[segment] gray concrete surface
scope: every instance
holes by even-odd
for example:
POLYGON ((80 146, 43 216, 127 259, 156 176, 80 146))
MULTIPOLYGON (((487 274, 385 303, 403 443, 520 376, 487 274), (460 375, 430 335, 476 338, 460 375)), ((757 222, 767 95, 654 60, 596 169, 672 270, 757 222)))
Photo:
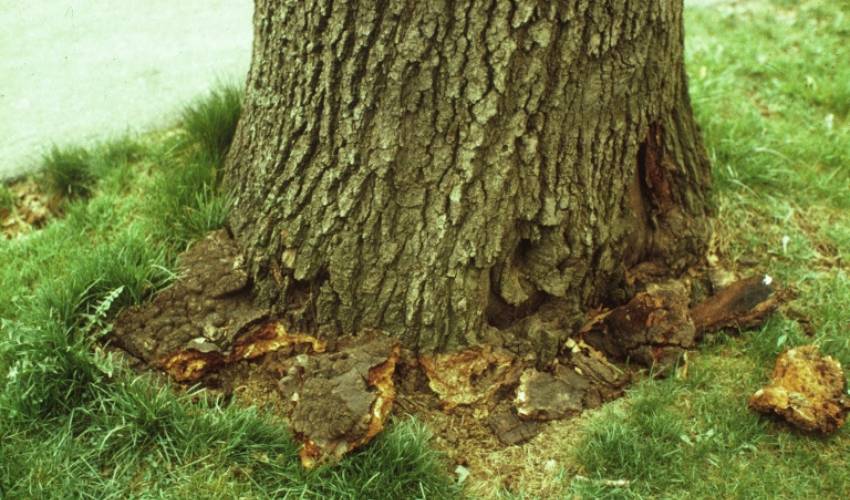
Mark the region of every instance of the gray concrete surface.
POLYGON ((37 167, 41 152, 52 144, 88 143, 131 131, 141 131, 168 123, 183 104, 205 91, 217 78, 243 81, 250 61, 253 0, 0 0, 0 178, 18 175, 37 167))
MULTIPOLYGON (((141 131, 168 123, 183 104, 205 91, 217 78, 243 81, 249 64, 252 35, 253 0, 0 0, 0 179, 15 176, 37 168, 40 154, 52 144, 75 144, 107 139, 128 131, 141 131)), ((685 0, 689 7, 713 7, 731 0, 685 0)))

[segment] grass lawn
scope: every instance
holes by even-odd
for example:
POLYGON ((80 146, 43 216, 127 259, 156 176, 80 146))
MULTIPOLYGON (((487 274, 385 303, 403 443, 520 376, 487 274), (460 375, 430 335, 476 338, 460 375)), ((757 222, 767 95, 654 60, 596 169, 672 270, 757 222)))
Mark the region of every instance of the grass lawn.
MULTIPOLYGON (((716 227, 715 252, 722 263, 744 275, 766 272, 796 292, 796 299, 758 331, 713 336, 699 352, 689 354, 687 376, 639 383, 624 398, 575 420, 550 424, 541 437, 492 458, 493 470, 472 470, 461 490, 440 455, 430 447, 427 428, 403 417, 373 443, 336 466, 305 472, 283 423, 270 414, 217 401, 198 390, 177 392, 154 376, 137 376, 97 343, 109 330, 109 320, 120 307, 141 302, 174 279, 175 256, 193 240, 223 224, 230 202, 217 192, 217 167, 231 139, 239 109, 239 92, 226 86, 187 107, 178 128, 139 137, 123 137, 86 148, 52 149, 45 155, 41 186, 61 200, 61 216, 33 234, 0 242, 0 498, 265 498, 450 498, 490 494, 511 498, 800 498, 845 498, 850 496, 850 437, 845 429, 829 439, 803 435, 748 411, 746 398, 766 381, 776 355, 789 347, 813 342, 850 367, 850 101, 850 4, 845 0, 741 0, 688 9, 686 23, 691 94, 715 170, 716 227)), ((5 187, 0 188, 0 213, 12 204, 12 195, 5 187)))

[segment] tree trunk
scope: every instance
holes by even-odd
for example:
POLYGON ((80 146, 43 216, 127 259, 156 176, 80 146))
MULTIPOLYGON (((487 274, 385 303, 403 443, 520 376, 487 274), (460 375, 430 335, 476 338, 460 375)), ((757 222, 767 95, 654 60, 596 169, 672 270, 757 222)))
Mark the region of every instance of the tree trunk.
POLYGON ((269 301, 292 327, 329 337, 373 327, 400 337, 406 345, 425 352, 493 342, 515 350, 549 358, 560 341, 574 330, 586 308, 622 295, 625 269, 648 259, 679 271, 702 255, 709 231, 709 164, 691 111, 683 62, 682 0, 577 0, 554 2, 523 0, 406 2, 401 0, 305 1, 256 0, 254 57, 248 77, 243 115, 226 163, 225 181, 236 197, 230 226, 245 252, 259 298, 269 301))

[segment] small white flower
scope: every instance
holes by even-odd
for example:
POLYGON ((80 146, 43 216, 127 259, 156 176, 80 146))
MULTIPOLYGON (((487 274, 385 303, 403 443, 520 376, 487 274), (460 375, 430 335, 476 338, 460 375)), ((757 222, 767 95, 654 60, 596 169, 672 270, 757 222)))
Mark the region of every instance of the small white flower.
POLYGON ((766 274, 765 274, 763 278, 762 282, 765 286, 769 286, 773 282, 773 278, 770 276, 766 274))

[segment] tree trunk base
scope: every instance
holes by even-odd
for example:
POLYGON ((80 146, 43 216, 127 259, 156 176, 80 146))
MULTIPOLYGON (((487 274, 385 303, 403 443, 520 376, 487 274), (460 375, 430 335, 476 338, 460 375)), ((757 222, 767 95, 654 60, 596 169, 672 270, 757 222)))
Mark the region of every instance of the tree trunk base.
POLYGON ((523 443, 541 431, 541 422, 569 418, 621 395, 628 383, 647 367, 657 374, 668 373, 686 350, 695 348, 699 335, 724 327, 754 326, 776 307, 780 298, 768 280, 757 278, 739 281, 692 307, 693 277, 661 283, 643 283, 653 278, 653 265, 631 272, 633 288, 641 290, 620 306, 590 312, 584 326, 570 332, 566 341, 551 339, 547 358, 510 348, 510 344, 488 344, 440 354, 423 354, 401 347, 399 340, 375 331, 363 331, 324 340, 312 332, 289 332, 268 309, 256 306, 240 254, 227 234, 220 230, 191 247, 181 258, 181 278, 147 304, 121 311, 110 340, 152 368, 163 370, 179 383, 197 383, 248 404, 269 405, 287 417, 295 437, 302 442, 301 461, 308 467, 334 459, 369 442, 384 427, 394 404, 424 420, 456 454, 468 449, 523 443))
POLYGON ((375 328, 401 339, 403 347, 431 354, 486 344, 539 357, 541 367, 554 361, 558 348, 582 322, 584 311, 617 296, 626 301, 632 296, 621 288, 625 270, 644 260, 655 260, 677 274, 703 257, 710 230, 710 166, 689 102, 684 63, 683 9, 682 2, 566 2, 498 1, 492 2, 310 1, 286 3, 258 0, 254 52, 247 80, 243 112, 225 163, 223 182, 235 200, 228 223, 243 250, 257 297, 274 307, 292 331, 316 331, 323 339, 375 328))

